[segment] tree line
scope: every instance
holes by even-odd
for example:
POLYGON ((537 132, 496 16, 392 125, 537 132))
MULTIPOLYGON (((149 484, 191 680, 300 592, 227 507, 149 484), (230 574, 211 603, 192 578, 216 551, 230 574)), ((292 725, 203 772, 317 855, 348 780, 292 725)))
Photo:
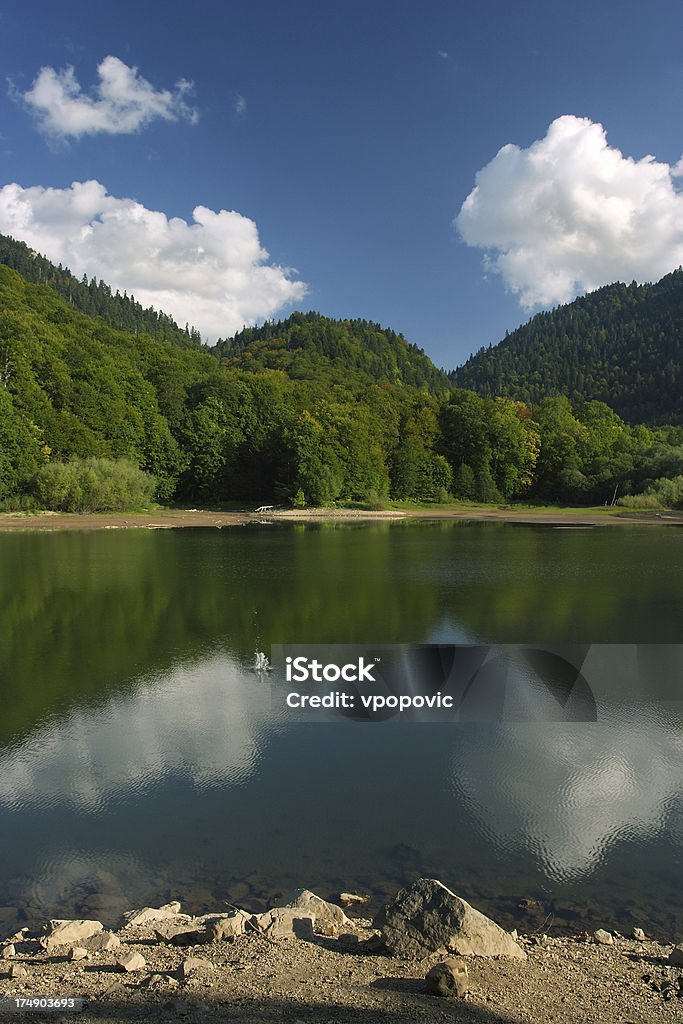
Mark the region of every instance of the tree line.
POLYGON ((0 266, 0 501, 4 507, 76 507, 84 494, 91 506, 110 507, 130 488, 141 502, 147 491, 134 470, 153 478, 155 498, 161 502, 326 504, 334 502, 380 503, 389 499, 441 502, 453 497, 496 502, 517 500, 611 503, 615 498, 654 490, 661 480, 683 476, 683 427, 629 425, 604 403, 595 400, 573 405, 564 395, 533 402, 478 394, 452 385, 422 352, 394 333, 366 321, 333 321, 316 314, 298 314, 247 334, 232 351, 224 346, 223 354, 188 346, 168 338, 120 331, 99 319, 77 311, 50 287, 32 284, 6 266, 0 266), (96 503, 105 490, 109 506, 96 503))

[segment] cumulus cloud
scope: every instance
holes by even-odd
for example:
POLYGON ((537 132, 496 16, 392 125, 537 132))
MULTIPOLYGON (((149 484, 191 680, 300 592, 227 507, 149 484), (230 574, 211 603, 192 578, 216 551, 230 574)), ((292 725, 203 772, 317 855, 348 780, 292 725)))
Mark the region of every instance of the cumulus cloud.
POLYGON ((619 280, 626 282, 656 280, 683 263, 683 196, 674 187, 674 179, 683 173, 683 159, 673 167, 648 155, 636 161, 608 144, 603 126, 588 119, 565 115, 552 122, 545 136, 525 149, 513 144, 505 145, 476 176, 475 186, 465 200, 454 223, 466 244, 486 250, 484 268, 500 275, 509 290, 519 295, 521 304, 527 308, 567 302, 580 293, 619 280))
POLYGON ((261 246, 256 223, 237 212, 195 206, 191 224, 181 218, 169 218, 162 212, 151 210, 132 199, 112 197, 100 182, 74 182, 70 188, 22 187, 15 183, 0 188, 0 232, 19 238, 57 264, 61 262, 75 274, 100 277, 114 289, 134 294, 139 303, 169 312, 181 326, 187 322, 198 328, 206 340, 228 335, 304 298, 306 284, 293 279, 293 270, 269 262, 269 253, 261 246))
POLYGON ((138 69, 127 65, 117 57, 110 55, 102 60, 97 69, 99 80, 91 95, 83 93, 72 66, 59 70, 47 66, 42 68, 28 91, 21 94, 21 98, 36 116, 40 127, 46 134, 59 139, 76 138, 100 133, 113 134, 126 134, 135 133, 156 119, 171 121, 185 119, 195 124, 199 113, 186 102, 193 87, 191 82, 181 78, 175 85, 173 90, 156 90, 149 81, 140 75, 138 69))

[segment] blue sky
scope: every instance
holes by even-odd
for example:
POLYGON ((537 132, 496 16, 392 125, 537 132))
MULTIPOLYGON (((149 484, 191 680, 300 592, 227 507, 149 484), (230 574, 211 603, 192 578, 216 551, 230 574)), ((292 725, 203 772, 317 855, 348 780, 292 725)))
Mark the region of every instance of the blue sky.
POLYGON ((448 369, 538 311, 615 278, 651 280, 683 263, 683 215, 680 185, 683 6, 676 2, 504 2, 477 5, 455 2, 253 0, 84 3, 4 0, 0 4, 0 59, 7 86, 0 92, 0 230, 16 235, 80 273, 94 274, 198 326, 206 337, 230 334, 241 322, 285 315, 293 308, 313 308, 333 317, 366 317, 402 332, 448 369), (479 191, 454 225, 479 173, 479 191), (72 182, 98 182, 73 192, 72 182))

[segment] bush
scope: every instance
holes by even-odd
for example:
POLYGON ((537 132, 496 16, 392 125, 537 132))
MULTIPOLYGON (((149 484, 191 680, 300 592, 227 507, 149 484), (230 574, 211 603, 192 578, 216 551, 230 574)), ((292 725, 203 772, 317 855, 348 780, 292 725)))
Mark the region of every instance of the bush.
POLYGON ((30 511, 34 511, 38 509, 38 503, 33 495, 23 494, 15 494, 0 501, 0 512, 30 511))
POLYGON ((662 503, 656 495, 652 493, 641 493, 641 494, 625 496, 618 499, 617 504, 623 507, 635 509, 659 509, 663 507, 662 503))
POLYGON ((683 508, 683 476, 677 476, 672 478, 659 478, 643 492, 639 494, 625 496, 618 500, 618 504, 624 507, 633 508, 683 508))
POLYGON ((31 484, 31 492, 40 507, 51 510, 83 513, 99 511, 125 511, 149 505, 152 501, 156 485, 155 478, 139 469, 134 463, 126 459, 113 460, 91 457, 84 459, 75 458, 65 463, 49 463, 43 466, 34 474, 31 484))

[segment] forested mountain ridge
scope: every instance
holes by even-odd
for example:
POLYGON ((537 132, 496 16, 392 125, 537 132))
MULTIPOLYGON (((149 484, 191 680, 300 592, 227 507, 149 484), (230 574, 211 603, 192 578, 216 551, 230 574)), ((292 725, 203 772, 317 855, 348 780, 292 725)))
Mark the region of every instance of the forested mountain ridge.
POLYGON ((106 283, 92 278, 89 283, 85 274, 80 282, 66 267, 57 266, 22 242, 0 233, 0 263, 17 271, 27 282, 47 285, 55 291, 72 307, 90 316, 99 318, 108 325, 119 330, 135 333, 143 332, 154 337, 171 341, 184 347, 198 348, 202 342, 198 331, 188 326, 184 329, 180 328, 169 314, 149 308, 145 308, 135 300, 133 295, 114 293, 106 283))
POLYGON ((359 501, 379 505, 389 499, 445 502, 449 497, 494 502, 520 499, 605 504, 615 496, 646 492, 647 502, 673 504, 683 500, 683 427, 628 427, 606 404, 590 400, 573 409, 566 396, 547 397, 533 404, 452 387, 442 392, 438 373, 423 355, 398 336, 361 321, 328 321, 317 314, 297 314, 282 324, 246 332, 244 351, 222 359, 205 348, 186 348, 170 340, 117 330, 69 305, 51 287, 29 283, 17 272, 0 264, 0 508, 64 508, 77 511, 118 507, 124 493, 134 504, 155 493, 160 501, 290 503, 297 506, 359 501), (376 339, 365 361, 363 340, 368 332, 376 339), (286 331, 298 342, 289 349, 286 331))
POLYGON ((423 388, 437 394, 444 394, 450 389, 447 375, 435 366, 421 348, 410 343, 401 335, 376 323, 360 319, 335 320, 312 311, 306 313, 296 312, 282 322, 267 322, 261 327, 246 328, 231 338, 218 341, 214 351, 233 365, 250 370, 279 369, 296 379, 313 379, 319 376, 321 365, 326 363, 333 378, 344 381, 348 372, 363 374, 374 380, 423 388))
POLYGON ((496 345, 482 349, 449 375, 453 384, 483 394, 502 394, 532 403, 550 394, 565 394, 572 403, 595 400, 607 403, 628 423, 683 422, 683 270, 678 269, 655 284, 611 284, 548 312, 539 313, 496 345))

